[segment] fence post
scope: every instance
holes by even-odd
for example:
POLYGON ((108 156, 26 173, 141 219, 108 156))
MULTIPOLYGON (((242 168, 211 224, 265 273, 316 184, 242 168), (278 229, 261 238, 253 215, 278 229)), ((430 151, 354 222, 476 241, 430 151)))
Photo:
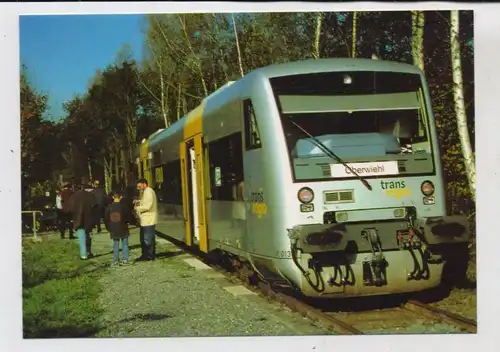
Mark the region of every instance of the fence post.
POLYGON ((37 239, 37 228, 36 217, 37 213, 43 214, 42 213, 41 211, 21 211, 22 214, 31 213, 32 215, 32 229, 34 237, 34 239, 37 239))
POLYGON ((33 229, 34 237, 36 240, 37 236, 36 221, 36 213, 34 210, 32 214, 33 218, 33 229))

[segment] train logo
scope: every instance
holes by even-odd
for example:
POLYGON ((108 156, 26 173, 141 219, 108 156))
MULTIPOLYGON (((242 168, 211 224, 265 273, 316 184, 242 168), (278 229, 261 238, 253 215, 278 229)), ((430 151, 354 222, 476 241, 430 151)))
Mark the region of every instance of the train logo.
POLYGON ((251 212, 256 215, 259 219, 263 217, 263 216, 267 214, 267 205, 264 200, 264 193, 262 187, 261 189, 260 187, 259 192, 251 192, 250 200, 252 203, 251 208, 251 212))
POLYGON ((386 191, 386 196, 394 197, 399 200, 400 199, 403 197, 410 197, 411 195, 411 190, 409 189, 389 189, 387 190, 386 191))
POLYGON ((380 181, 381 189, 385 190, 386 196, 390 197, 394 197, 399 200, 403 197, 410 197, 411 195, 411 191, 410 189, 406 187, 406 184, 404 180, 400 181, 380 181))

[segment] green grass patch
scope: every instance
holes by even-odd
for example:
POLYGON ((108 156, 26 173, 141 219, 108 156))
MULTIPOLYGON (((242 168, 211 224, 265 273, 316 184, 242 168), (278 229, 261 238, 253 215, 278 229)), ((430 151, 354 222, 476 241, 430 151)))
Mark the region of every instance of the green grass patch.
POLYGON ((25 338, 74 337, 84 337, 93 336, 99 329, 99 319, 102 311, 99 307, 98 297, 101 290, 98 279, 99 270, 96 270, 96 261, 81 261, 78 257, 78 244, 74 241, 46 240, 40 243, 31 243, 27 241, 23 244, 23 329, 25 338))

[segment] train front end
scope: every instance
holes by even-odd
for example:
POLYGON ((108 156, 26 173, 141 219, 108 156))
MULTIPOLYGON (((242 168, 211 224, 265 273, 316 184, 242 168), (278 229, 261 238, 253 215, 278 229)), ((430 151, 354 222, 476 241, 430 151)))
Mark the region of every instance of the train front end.
POLYGON ((290 252, 290 258, 277 264, 279 271, 297 286, 306 296, 356 296, 389 294, 417 291, 437 286, 441 281, 447 253, 470 241, 470 233, 466 217, 446 216, 446 199, 435 127, 428 91, 423 75, 412 66, 398 65, 399 69, 365 70, 359 67, 351 70, 302 74, 271 78, 270 83, 280 116, 288 158, 281 166, 291 171, 292 183, 278 182, 279 172, 275 184, 283 201, 278 227, 286 229, 287 237, 283 236, 278 245, 290 252))

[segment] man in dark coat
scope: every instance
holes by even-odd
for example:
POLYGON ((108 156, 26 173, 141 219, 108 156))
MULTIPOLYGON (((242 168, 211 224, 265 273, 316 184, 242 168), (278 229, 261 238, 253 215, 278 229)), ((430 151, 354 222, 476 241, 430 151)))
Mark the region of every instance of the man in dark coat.
POLYGON ((94 187, 92 191, 92 193, 95 198, 96 202, 96 206, 94 209, 94 219, 95 225, 93 226, 97 226, 97 233, 101 233, 101 217, 102 219, 104 215, 105 203, 105 195, 106 197, 105 191, 100 185, 99 181, 97 179, 94 183, 94 187))
POLYGON ((93 209, 96 205, 95 197, 81 185, 71 198, 71 210, 73 217, 73 227, 77 234, 80 244, 80 257, 83 261, 94 256, 91 251, 91 236, 92 230, 95 224, 93 209))

